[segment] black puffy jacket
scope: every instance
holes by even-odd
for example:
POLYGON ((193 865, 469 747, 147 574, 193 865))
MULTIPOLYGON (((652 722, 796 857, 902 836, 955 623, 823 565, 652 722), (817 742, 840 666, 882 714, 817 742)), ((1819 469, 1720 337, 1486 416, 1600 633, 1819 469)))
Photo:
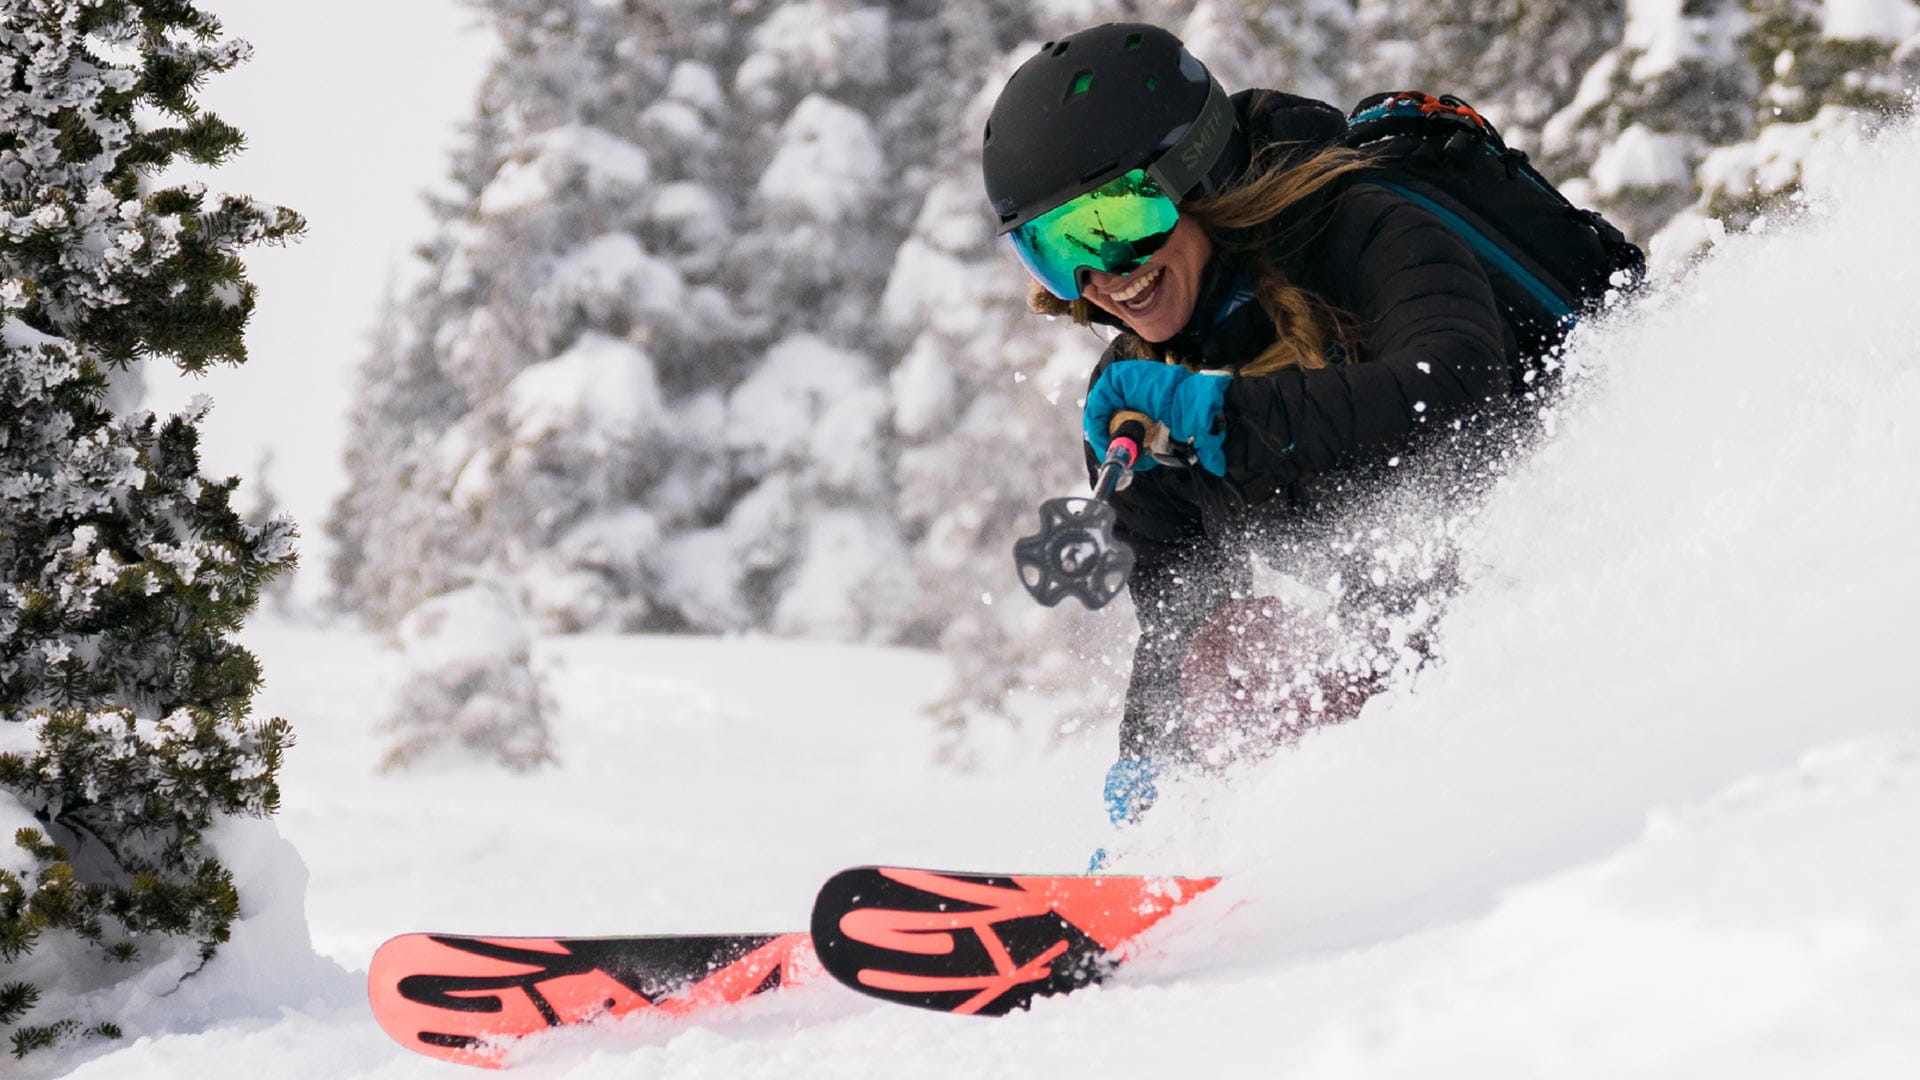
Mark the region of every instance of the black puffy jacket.
MULTIPOLYGON (((1324 368, 1235 377, 1223 405, 1227 475, 1164 466, 1136 473, 1130 486, 1113 497, 1121 533, 1139 556, 1130 586, 1141 626, 1122 729, 1122 753, 1158 755, 1179 751, 1179 668, 1189 638, 1227 595, 1245 587, 1247 544, 1277 546, 1304 536, 1387 483, 1408 457, 1432 456, 1435 441, 1459 449, 1481 418, 1503 411, 1523 361, 1474 252, 1432 214, 1360 175, 1289 211, 1288 220, 1272 223, 1269 255, 1291 279, 1351 317, 1357 354, 1324 368)), ((1272 343, 1275 329, 1255 303, 1245 303, 1244 277, 1225 255, 1208 265, 1193 318, 1173 343, 1203 367, 1235 369, 1272 343)), ((1254 149, 1271 142, 1296 143, 1307 153, 1337 139, 1345 128, 1344 114, 1323 103, 1271 91, 1246 91, 1234 99, 1254 149)), ((1110 346, 1092 377, 1119 358, 1110 346)), ((1088 448, 1089 474, 1099 465, 1088 448)))

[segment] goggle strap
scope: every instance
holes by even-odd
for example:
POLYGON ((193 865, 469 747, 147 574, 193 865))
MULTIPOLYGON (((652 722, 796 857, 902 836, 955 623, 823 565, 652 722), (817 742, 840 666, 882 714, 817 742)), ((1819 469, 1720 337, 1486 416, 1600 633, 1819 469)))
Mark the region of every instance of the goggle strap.
POLYGON ((1230 96, 1217 80, 1211 80, 1209 96, 1195 121, 1172 147, 1147 168, 1148 173, 1166 194, 1176 202, 1196 187, 1206 176, 1230 142, 1234 129, 1235 115, 1230 96))

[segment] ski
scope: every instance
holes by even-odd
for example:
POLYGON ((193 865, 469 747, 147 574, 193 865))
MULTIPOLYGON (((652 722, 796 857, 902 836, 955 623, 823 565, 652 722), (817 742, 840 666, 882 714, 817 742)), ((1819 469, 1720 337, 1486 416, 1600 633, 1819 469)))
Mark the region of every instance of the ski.
POLYGON ((369 996, 375 1017, 386 1032, 407 1049, 457 1063, 498 1068, 515 1039, 554 1028, 643 1013, 679 1018, 724 1008, 772 990, 816 979, 821 971, 806 933, 573 938, 495 937, 416 933, 393 938, 379 948, 369 966, 369 996))
POLYGON ((861 993, 887 1001, 960 1014, 1001 1015, 1027 1006, 1034 997, 1067 993, 1099 981, 1130 956, 1140 935, 1181 905, 1216 885, 1220 878, 1142 877, 1107 875, 1007 875, 945 872, 869 865, 845 870, 828 880, 817 896, 810 927, 820 965, 839 982, 861 993))

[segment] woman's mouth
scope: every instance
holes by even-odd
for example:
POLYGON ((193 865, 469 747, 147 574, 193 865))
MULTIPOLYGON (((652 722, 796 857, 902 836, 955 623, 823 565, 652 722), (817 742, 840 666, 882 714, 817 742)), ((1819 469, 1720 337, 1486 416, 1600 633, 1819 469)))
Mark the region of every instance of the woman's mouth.
POLYGON ((1148 307, 1157 295, 1157 287, 1165 273, 1165 267, 1154 267, 1124 287, 1109 294, 1114 301, 1131 311, 1138 312, 1148 307))

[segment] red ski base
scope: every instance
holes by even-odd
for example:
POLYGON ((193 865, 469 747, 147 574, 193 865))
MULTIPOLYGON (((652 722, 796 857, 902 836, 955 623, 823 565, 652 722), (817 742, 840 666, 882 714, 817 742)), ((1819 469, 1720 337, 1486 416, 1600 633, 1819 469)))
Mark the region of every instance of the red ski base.
POLYGON ((725 1007, 772 990, 817 978, 820 969, 806 933, 772 935, 666 936, 559 939, 410 934, 390 939, 375 954, 369 968, 369 996, 376 1019, 387 1033, 409 1050, 461 1064, 498 1068, 514 1039, 553 1028, 648 1012, 678 1018, 725 1007))

